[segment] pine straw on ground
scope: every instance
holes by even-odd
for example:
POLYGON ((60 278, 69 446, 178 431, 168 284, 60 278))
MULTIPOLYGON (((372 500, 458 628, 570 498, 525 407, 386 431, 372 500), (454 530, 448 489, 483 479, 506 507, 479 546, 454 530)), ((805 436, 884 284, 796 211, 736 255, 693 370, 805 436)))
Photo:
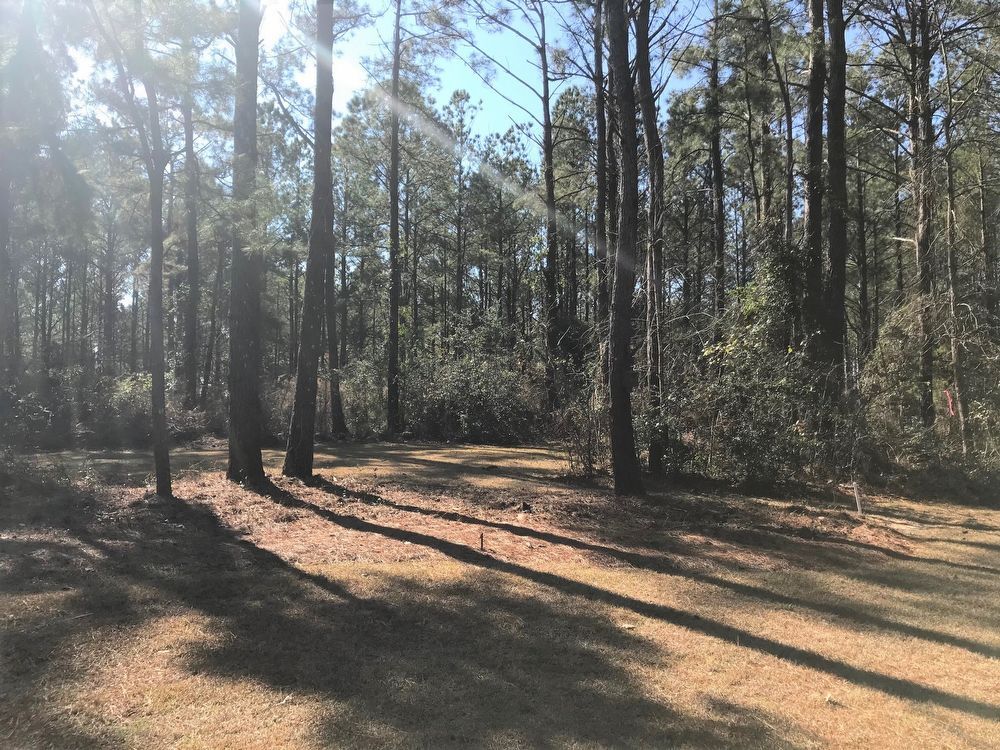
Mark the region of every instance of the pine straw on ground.
POLYGON ((318 479, 308 484, 278 477, 264 495, 233 486, 218 471, 224 456, 211 446, 176 454, 176 500, 156 499, 143 484, 147 458, 139 453, 50 455, 30 459, 35 471, 17 473, 0 497, 0 747, 597 747, 990 747, 1000 735, 1000 511, 966 505, 868 496, 863 518, 852 512, 853 498, 837 495, 773 499, 658 486, 643 502, 562 481, 560 455, 546 448, 506 449, 450 446, 342 445, 318 455, 318 479), (59 466, 70 481, 41 480, 59 466))

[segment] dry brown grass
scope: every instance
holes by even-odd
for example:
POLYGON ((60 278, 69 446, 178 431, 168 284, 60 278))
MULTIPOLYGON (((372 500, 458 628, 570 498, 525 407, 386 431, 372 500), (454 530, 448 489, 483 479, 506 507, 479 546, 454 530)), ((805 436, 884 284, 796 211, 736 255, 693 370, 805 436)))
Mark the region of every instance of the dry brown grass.
POLYGON ((585 489, 558 480, 566 464, 550 449, 338 445, 317 461, 322 480, 312 485, 279 479, 270 495, 254 494, 224 482, 218 449, 178 452, 177 500, 157 500, 143 487, 149 459, 140 454, 50 454, 32 459, 35 466, 62 467, 71 483, 22 479, 0 491, 0 747, 220 748, 366 746, 407 747, 990 747, 1000 735, 1000 511, 876 496, 863 520, 850 513, 847 498, 781 500, 658 488, 646 502, 616 500, 602 488, 585 489))

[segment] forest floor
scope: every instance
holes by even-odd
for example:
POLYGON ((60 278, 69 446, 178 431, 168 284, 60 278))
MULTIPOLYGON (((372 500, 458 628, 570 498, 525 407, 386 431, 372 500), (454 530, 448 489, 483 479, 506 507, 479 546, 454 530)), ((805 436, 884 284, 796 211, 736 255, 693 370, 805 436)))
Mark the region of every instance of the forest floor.
MULTIPOLYGON (((316 459, 320 480, 309 486, 280 478, 266 497, 232 486, 223 479, 224 445, 174 451, 176 500, 163 501, 147 492, 149 456, 136 452, 61 453, 19 457, 0 488, 0 748, 79 747, 179 748, 450 747, 997 747, 1000 729, 1000 509, 872 495, 861 519, 853 511, 853 497, 832 492, 778 499, 663 485, 642 502, 569 481, 564 459, 552 449, 377 444, 327 446, 316 459)), ((281 455, 270 451, 266 458, 276 475, 281 455)))

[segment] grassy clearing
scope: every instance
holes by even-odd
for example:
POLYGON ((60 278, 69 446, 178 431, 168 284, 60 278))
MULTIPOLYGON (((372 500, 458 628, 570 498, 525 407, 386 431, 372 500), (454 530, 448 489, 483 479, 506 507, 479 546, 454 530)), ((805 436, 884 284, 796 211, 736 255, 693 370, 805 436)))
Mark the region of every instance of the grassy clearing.
POLYGON ((848 498, 776 500, 661 488, 644 504, 558 481, 565 464, 551 450, 351 444, 322 455, 316 485, 280 480, 270 497, 228 486, 217 469, 224 455, 214 448, 178 453, 177 500, 151 499, 143 486, 148 459, 140 454, 46 454, 33 463, 63 465, 76 481, 56 484, 21 478, 4 488, 0 513, 0 670, 0 747, 165 747, 208 748, 365 746, 414 747, 634 746, 655 747, 989 747, 1000 733, 1000 605, 1000 511, 878 496, 863 521, 847 512, 848 498))

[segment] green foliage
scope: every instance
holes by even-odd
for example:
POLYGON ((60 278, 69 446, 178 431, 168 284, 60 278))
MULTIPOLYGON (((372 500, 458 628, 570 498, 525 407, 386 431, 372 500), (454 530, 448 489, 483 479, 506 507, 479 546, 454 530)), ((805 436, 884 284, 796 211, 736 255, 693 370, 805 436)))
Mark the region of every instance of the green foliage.
POLYGON ((452 351, 438 356, 426 355, 410 363, 404 390, 404 414, 410 429, 416 436, 429 439, 504 444, 533 441, 539 437, 536 432, 538 416, 543 412, 543 399, 538 372, 524 359, 502 348, 503 331, 499 326, 487 324, 473 330, 464 329, 451 338, 452 351))
POLYGON ((359 439, 372 438, 382 433, 385 424, 386 397, 385 399, 386 384, 384 363, 375 363, 368 359, 359 359, 351 362, 342 369, 342 392, 344 401, 345 417, 350 434, 359 439))
POLYGON ((639 420, 639 432, 646 443, 653 430, 658 430, 667 448, 666 465, 675 471, 704 474, 738 482, 778 481, 798 475, 810 457, 812 439, 803 417, 809 394, 800 356, 792 351, 777 355, 773 347, 774 332, 781 324, 776 296, 763 283, 750 285, 742 292, 738 314, 721 342, 705 347, 697 366, 677 372, 665 385, 663 414, 639 420))

